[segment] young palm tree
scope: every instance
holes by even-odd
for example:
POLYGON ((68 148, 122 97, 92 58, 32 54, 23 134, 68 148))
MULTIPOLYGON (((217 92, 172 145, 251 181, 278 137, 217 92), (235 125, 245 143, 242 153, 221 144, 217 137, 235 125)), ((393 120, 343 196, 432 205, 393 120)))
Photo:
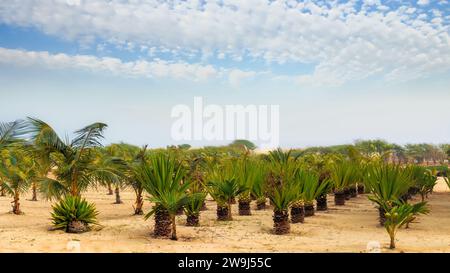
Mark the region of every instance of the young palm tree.
POLYGON ((371 194, 367 198, 378 205, 380 225, 384 225, 386 219, 385 216, 385 212, 390 210, 401 198, 408 190, 413 182, 411 175, 411 171, 408 169, 404 169, 399 165, 380 163, 373 163, 367 169, 367 173, 365 177, 365 185, 371 194))
POLYGON ((302 170, 298 172, 298 178, 302 184, 301 188, 301 192, 302 198, 304 203, 305 217, 314 216, 314 200, 319 196, 327 192, 330 188, 331 184, 328 180, 324 180, 319 184, 319 176, 315 173, 311 171, 302 170))
POLYGON ((428 210, 426 202, 421 202, 413 205, 406 203, 397 203, 386 211, 385 215, 386 219, 384 225, 390 237, 390 248, 393 249, 395 248, 395 236, 399 228, 406 225, 414 219, 416 214, 424 214, 428 213, 428 210))
POLYGON ((138 178, 146 191, 150 196, 148 200, 156 204, 149 213, 144 217, 147 219, 155 213, 155 223, 154 236, 165 236, 169 235, 171 225, 171 240, 177 240, 176 225, 175 218, 179 209, 185 207, 189 201, 189 197, 187 192, 190 184, 182 181, 184 174, 184 170, 180 162, 173 156, 169 154, 157 153, 150 158, 148 164, 143 164, 138 174, 138 178))
POLYGON ((236 163, 230 161, 226 161, 221 165, 217 165, 212 168, 209 173, 208 191, 209 193, 217 203, 217 220, 222 221, 227 221, 232 220, 231 206, 236 197, 247 190, 243 185, 238 182, 236 170, 237 170, 236 163))
MULTIPOLYGON (((48 157, 51 162, 53 177, 45 177, 40 180, 40 189, 48 199, 56 199, 63 203, 67 196, 78 197, 91 185, 95 183, 97 178, 102 176, 102 171, 94 164, 95 160, 95 148, 101 146, 100 140, 103 138, 103 132, 107 125, 102 123, 95 123, 88 126, 75 132, 75 138, 71 141, 62 141, 53 129, 46 123, 40 120, 29 118, 31 138, 36 146, 40 147, 45 150, 48 157)), ((70 221, 62 221, 61 217, 69 215, 80 215, 74 212, 62 215, 57 214, 61 210, 56 210, 57 206, 54 209, 53 219, 55 223, 67 223, 67 232, 83 232, 88 230, 88 223, 75 217, 68 220, 70 221)), ((95 206, 82 206, 83 202, 76 202, 71 203, 82 207, 75 207, 74 210, 81 209, 85 209, 89 210, 95 206)))
POLYGON ((195 193, 190 193, 188 196, 189 200, 184 209, 185 213, 187 217, 186 224, 186 226, 198 226, 199 224, 199 220, 200 212, 203 206, 203 202, 204 202, 206 197, 206 193, 200 192, 193 192, 195 193))
POLYGON ((348 190, 348 186, 355 182, 356 177, 356 173, 354 165, 350 162, 346 160, 340 160, 331 165, 330 172, 330 178, 333 184, 334 189, 335 205, 345 205, 346 195, 346 190, 348 190))
POLYGON ((0 155, 2 162, 0 166, 0 175, 2 188, 7 193, 13 197, 12 206, 12 212, 17 215, 22 214, 20 207, 20 195, 28 191, 32 181, 36 178, 36 164, 30 152, 25 149, 29 148, 22 145, 18 146, 11 146, 2 152, 0 155))
POLYGON ((255 159, 251 159, 245 156, 244 159, 239 161, 236 168, 237 176, 238 183, 245 189, 242 193, 240 193, 238 197, 238 201, 239 215, 251 215, 251 209, 250 205, 251 201, 251 194, 253 186, 258 179, 262 179, 259 177, 260 171, 260 167, 259 162, 255 159))
POLYGON ((415 187, 420 194, 421 195, 422 203, 428 195, 428 194, 432 193, 434 187, 437 183, 437 176, 433 175, 432 171, 425 168, 421 166, 417 166, 413 165, 415 166, 411 166, 412 170, 412 177, 415 182, 415 187))
POLYGON ((295 158, 291 157, 291 151, 285 152, 280 149, 269 152, 268 159, 270 163, 267 186, 268 190, 268 196, 273 206, 274 234, 286 234, 290 232, 289 213, 289 209, 291 206, 291 217, 293 222, 297 222, 297 220, 302 213, 296 205, 301 198, 300 192, 301 194, 300 184, 295 178, 298 169, 298 165, 295 158))
POLYGON ((270 200, 273 205, 273 209, 274 233, 278 235, 290 233, 289 212, 288 214, 289 209, 299 198, 299 184, 288 180, 280 180, 278 183, 271 185, 273 188, 269 195, 270 200))

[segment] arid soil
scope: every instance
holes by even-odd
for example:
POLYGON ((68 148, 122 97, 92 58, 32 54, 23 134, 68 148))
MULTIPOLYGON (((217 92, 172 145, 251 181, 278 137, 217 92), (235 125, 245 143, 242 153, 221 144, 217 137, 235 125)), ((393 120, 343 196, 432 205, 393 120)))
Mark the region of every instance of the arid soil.
MULTIPOLYGON (((73 239, 81 244, 81 252, 365 252, 368 241, 380 241, 383 252, 392 252, 388 248, 389 238, 383 227, 378 226, 377 210, 364 194, 349 200, 343 208, 334 206, 332 196, 329 196, 329 212, 317 212, 315 216, 306 218, 304 224, 291 224, 291 234, 281 236, 272 234, 272 212, 270 208, 263 211, 252 210, 253 216, 238 216, 237 205, 233 205, 233 222, 216 222, 215 205, 214 201, 208 201, 208 210, 201 213, 201 227, 185 227, 185 216, 177 216, 179 241, 152 238, 153 219, 146 220, 141 216, 132 216, 133 209, 134 193, 129 189, 124 189, 122 193, 123 204, 113 204, 114 196, 106 195, 106 190, 101 189, 97 191, 90 191, 84 195, 90 201, 95 202, 100 213, 99 220, 102 226, 83 234, 67 234, 62 231, 50 231, 51 225, 50 217, 51 203, 42 199, 36 202, 28 201, 29 195, 23 197, 21 203, 24 215, 14 215, 8 212, 11 210, 10 197, 0 197, 0 252, 68 252, 67 243, 73 239)), ((431 214, 421 217, 407 229, 399 230, 397 237, 397 248, 394 252, 450 252, 450 191, 441 179, 428 200, 431 208, 431 214)), ((146 202, 144 209, 148 211, 150 204, 146 202)))

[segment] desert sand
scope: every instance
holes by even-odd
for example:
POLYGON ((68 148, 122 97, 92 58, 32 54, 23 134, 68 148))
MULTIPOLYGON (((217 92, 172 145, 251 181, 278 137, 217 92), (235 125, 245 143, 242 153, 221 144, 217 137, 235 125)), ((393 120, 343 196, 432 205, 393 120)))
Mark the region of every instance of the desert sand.
MULTIPOLYGON (((380 241, 383 252, 450 252, 450 192, 441 178, 435 190, 428 200, 431 208, 431 214, 421 217, 407 229, 399 230, 397 237, 397 249, 393 251, 388 249, 389 238, 383 227, 378 226, 377 210, 364 194, 353 198, 342 207, 334 206, 332 196, 329 196, 329 212, 316 212, 315 216, 306 218, 304 224, 291 224, 291 234, 281 236, 271 234, 272 224, 272 212, 270 208, 263 211, 252 210, 253 216, 238 216, 237 205, 233 205, 233 222, 216 222, 215 203, 209 199, 207 211, 201 213, 201 227, 184 227, 185 216, 177 216, 178 242, 165 239, 156 239, 152 237, 153 219, 145 221, 142 216, 132 216, 132 207, 134 195, 130 189, 124 189, 122 193, 123 204, 113 204, 115 196, 107 195, 104 189, 90 191, 84 194, 87 199, 95 203, 100 213, 99 220, 103 227, 84 234, 67 234, 62 231, 50 231, 51 225, 50 216, 51 202, 42 200, 36 202, 28 201, 29 194, 21 199, 23 215, 14 215, 8 212, 11 208, 9 197, 0 197, 0 252, 70 252, 67 248, 67 243, 72 240, 80 241, 81 252, 252 252, 365 252, 368 241, 380 241)), ((144 209, 148 211, 150 204, 146 202, 144 209)))

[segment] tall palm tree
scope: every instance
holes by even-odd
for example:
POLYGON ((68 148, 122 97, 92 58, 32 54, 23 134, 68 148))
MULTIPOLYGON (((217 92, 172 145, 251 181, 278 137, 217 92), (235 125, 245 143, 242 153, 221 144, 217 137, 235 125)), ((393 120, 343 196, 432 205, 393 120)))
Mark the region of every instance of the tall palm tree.
POLYGON ((78 200, 82 192, 104 175, 104 171, 99 168, 95 163, 95 149, 101 146, 100 142, 103 137, 103 133, 107 125, 103 123, 95 123, 87 126, 75 132, 75 138, 71 141, 68 140, 62 141, 52 127, 39 119, 29 118, 29 130, 31 135, 31 139, 35 145, 45 150, 46 154, 51 162, 52 169, 51 176, 40 179, 40 190, 48 199, 56 199, 61 202, 54 207, 53 219, 56 226, 60 227, 67 224, 66 231, 71 232, 83 232, 88 230, 88 221, 78 219, 73 215, 83 215, 73 212, 62 215, 56 214, 62 211, 57 207, 70 208, 62 205, 67 203, 80 205, 74 210, 83 209, 90 209, 95 206, 87 206, 84 200, 78 200), (69 202, 65 202, 68 196, 74 197, 69 202))
POLYGON ((0 155, 2 161, 0 168, 1 186, 7 193, 13 197, 12 206, 12 212, 17 215, 22 213, 20 206, 20 195, 28 191, 32 181, 36 178, 36 163, 30 153, 24 145, 17 145, 15 146, 11 146, 4 150, 0 155))
POLYGON ((133 149, 133 161, 130 163, 128 163, 131 171, 128 177, 128 184, 132 187, 134 191, 136 196, 135 203, 133 207, 134 211, 134 215, 143 215, 143 207, 144 203, 143 194, 144 188, 140 181, 137 177, 137 173, 140 167, 146 164, 147 157, 146 155, 147 149, 147 145, 144 145, 141 149, 137 150, 133 149))
POLYGON ((189 182, 183 182, 184 170, 180 162, 174 156, 169 154, 157 153, 150 158, 149 163, 142 165, 138 177, 147 193, 150 194, 149 201, 156 203, 149 213, 144 217, 147 219, 155 214, 155 227, 154 234, 157 236, 165 236, 169 235, 171 225, 171 240, 177 240, 176 225, 175 218, 179 209, 184 207, 188 203, 189 199, 187 191, 189 187, 189 182))
POLYGON ((46 149, 48 155, 52 162, 52 173, 55 178, 51 178, 47 177, 42 180, 41 189, 47 197, 59 199, 67 195, 78 196, 87 189, 89 185, 94 183, 96 178, 101 174, 97 172, 99 168, 93 163, 95 160, 95 148, 101 146, 100 140, 103 138, 103 132, 108 125, 101 123, 95 123, 85 127, 75 132, 75 138, 71 141, 62 141, 56 133, 53 128, 41 120, 30 118, 31 138, 35 144, 46 149))
POLYGON ((127 167, 126 163, 122 157, 118 156, 107 147, 105 148, 98 148, 94 150, 95 154, 95 158, 93 163, 96 167, 95 178, 95 182, 103 186, 114 185, 116 186, 115 196, 115 200, 114 204, 122 204, 119 188, 123 186, 126 175, 127 167))
POLYGON ((51 161, 47 153, 43 148, 36 145, 33 145, 30 150, 32 156, 36 164, 35 165, 36 176, 31 183, 32 193, 32 197, 29 201, 38 201, 37 196, 40 179, 47 177, 47 176, 50 172, 52 167, 51 161))
MULTIPOLYGON (((26 134, 27 130, 27 127, 25 122, 21 120, 16 120, 18 121, 8 122, 0 122, 0 152, 5 148, 14 143, 21 141, 21 137, 26 134)), ((5 196, 6 194, 6 189, 2 186, 0 185, 0 192, 0 196, 5 196)), ((0 184, 3 182, 0 179, 0 184)))

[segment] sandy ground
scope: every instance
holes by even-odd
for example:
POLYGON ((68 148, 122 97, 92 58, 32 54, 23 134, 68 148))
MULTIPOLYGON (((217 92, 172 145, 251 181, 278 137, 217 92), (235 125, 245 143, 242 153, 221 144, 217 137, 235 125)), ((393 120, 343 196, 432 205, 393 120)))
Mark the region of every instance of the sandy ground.
MULTIPOLYGON (((253 216, 237 216, 237 205, 233 206, 234 221, 230 222, 216 222, 215 203, 208 200, 208 210, 201 213, 201 227, 184 227, 185 216, 177 216, 179 241, 151 238, 153 220, 146 221, 140 216, 131 216, 134 193, 125 189, 121 196, 125 204, 114 205, 114 196, 105 195, 105 191, 92 191, 85 194, 88 200, 95 202, 100 213, 99 219, 104 228, 83 234, 67 234, 61 231, 49 231, 51 224, 49 219, 51 203, 42 200, 37 202, 22 200, 22 209, 25 214, 17 216, 10 213, 10 197, 0 197, 0 252, 68 252, 67 243, 71 240, 78 240, 81 245, 81 252, 365 252, 367 242, 375 240, 381 243, 383 252, 391 252, 388 248, 389 237, 383 228, 377 225, 377 211, 364 194, 352 199, 343 207, 334 207, 331 196, 329 196, 329 212, 318 212, 315 216, 307 218, 304 224, 291 224, 291 234, 280 236, 271 234, 272 225, 271 210, 259 211, 253 210, 253 216)), ((431 213, 427 216, 422 216, 408 229, 398 231, 396 252, 450 252, 450 191, 441 179, 430 199, 431 213)), ((148 202, 144 209, 149 210, 148 202)))

